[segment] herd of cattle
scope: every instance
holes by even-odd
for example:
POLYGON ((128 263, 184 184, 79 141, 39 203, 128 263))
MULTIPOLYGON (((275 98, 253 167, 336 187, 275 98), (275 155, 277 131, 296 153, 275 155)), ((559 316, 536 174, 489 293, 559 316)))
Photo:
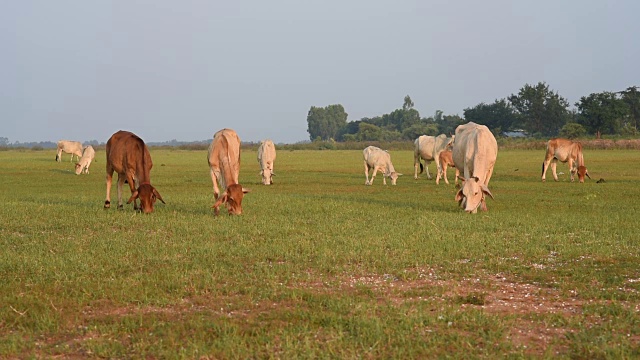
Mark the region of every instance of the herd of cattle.
MULTIPOLYGON (((498 147, 496 139, 486 126, 471 122, 458 126, 451 138, 443 134, 436 137, 423 135, 414 141, 414 178, 418 179, 418 167, 421 174, 426 168, 427 178, 432 179, 427 166, 434 161, 437 169, 436 184, 443 178, 449 184, 446 174, 447 167, 452 166, 456 169, 455 185, 462 181, 454 200, 469 213, 476 213, 478 209, 487 211, 485 196, 494 197, 488 187, 497 157, 498 147)), ((157 200, 165 203, 157 189, 150 184, 150 171, 153 165, 148 148, 142 139, 130 132, 121 130, 113 134, 106 143, 106 199, 103 208, 110 208, 110 196, 113 172, 118 173, 117 192, 119 209, 123 208, 122 188, 125 183, 129 184, 131 195, 126 204, 133 202, 135 210, 151 213, 157 200)), ((229 215, 241 215, 243 195, 251 191, 239 184, 240 156, 240 138, 233 129, 223 129, 215 133, 207 153, 215 201, 213 206, 215 215, 219 215, 219 207, 224 204, 227 208, 229 215)), ((584 182, 584 176, 590 177, 584 163, 581 143, 559 138, 547 141, 545 158, 542 167, 542 182, 550 164, 555 181, 558 181, 556 166, 557 160, 568 164, 572 182, 576 173, 580 183, 584 182)), ((392 185, 396 185, 397 180, 402 174, 396 172, 388 152, 374 146, 369 146, 363 150, 366 185, 372 185, 378 171, 383 174, 383 185, 389 177, 392 185), (368 174, 373 170, 370 180, 368 174)), ((61 161, 62 152, 71 154, 71 162, 75 155, 78 159, 75 169, 76 174, 87 173, 96 153, 91 145, 83 148, 81 142, 62 140, 57 143, 56 161, 61 161)), ((276 151, 272 140, 261 141, 257 154, 263 185, 273 184, 276 151)))

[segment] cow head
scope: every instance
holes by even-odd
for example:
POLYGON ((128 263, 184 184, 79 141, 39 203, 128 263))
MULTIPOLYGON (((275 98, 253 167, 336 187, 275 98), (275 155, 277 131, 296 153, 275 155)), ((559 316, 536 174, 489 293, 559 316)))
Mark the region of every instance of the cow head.
POLYGON ((250 192, 250 189, 243 188, 240 184, 233 184, 228 187, 218 198, 214 205, 211 207, 215 210, 215 215, 219 215, 219 208, 221 204, 225 203, 227 207, 229 215, 242 215, 242 201, 245 193, 250 192))
POLYGON ((140 201, 140 209, 143 213, 148 214, 153 212, 156 199, 160 200, 164 205, 165 203, 158 191, 151 185, 147 183, 143 183, 131 196, 127 202, 129 204, 137 199, 141 200, 140 201))
POLYGON ((589 179, 591 179, 586 167, 584 166, 579 166, 577 170, 577 173, 579 180, 580 183, 584 183, 585 174, 589 179))
POLYGON ((267 185, 273 184, 273 182, 272 177, 275 176, 275 173, 273 173, 272 169, 268 167, 264 168, 266 169, 261 170, 260 174, 262 177, 262 184, 267 185))
POLYGON ((383 175, 386 176, 389 178, 390 178, 391 182, 392 185, 396 185, 396 182, 399 176, 401 176, 404 174, 398 173, 394 171, 395 172, 393 172, 383 175))
POLYGON ((83 169, 82 170, 82 165, 78 163, 76 163, 75 166, 75 172, 78 176, 79 175, 81 174, 83 169))
POLYGON ((487 211, 485 199, 485 194, 490 196, 493 200, 493 196, 486 185, 485 185, 480 182, 478 177, 473 177, 466 179, 460 175, 459 177, 462 181, 462 185, 460 189, 457 193, 455 199, 468 213, 476 213, 479 207, 484 211, 487 211))

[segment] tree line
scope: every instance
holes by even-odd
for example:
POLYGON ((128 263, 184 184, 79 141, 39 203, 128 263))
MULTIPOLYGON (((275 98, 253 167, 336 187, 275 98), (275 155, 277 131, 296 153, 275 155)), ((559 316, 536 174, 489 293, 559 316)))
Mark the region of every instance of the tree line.
POLYGON ((511 131, 523 131, 530 136, 539 138, 558 136, 573 138, 589 135, 614 135, 637 136, 640 119, 640 93, 636 85, 619 92, 600 92, 581 97, 572 110, 567 100, 549 87, 544 81, 534 85, 525 84, 517 93, 488 104, 483 102, 472 107, 464 109, 464 118, 457 115, 445 115, 440 109, 431 117, 421 117, 409 95, 405 96, 402 108, 397 109, 388 114, 347 122, 347 113, 342 105, 336 104, 323 107, 311 106, 307 117, 308 132, 312 141, 320 140, 351 141, 390 141, 413 140, 421 135, 452 134, 457 126, 470 121, 488 126, 497 137, 511 131))

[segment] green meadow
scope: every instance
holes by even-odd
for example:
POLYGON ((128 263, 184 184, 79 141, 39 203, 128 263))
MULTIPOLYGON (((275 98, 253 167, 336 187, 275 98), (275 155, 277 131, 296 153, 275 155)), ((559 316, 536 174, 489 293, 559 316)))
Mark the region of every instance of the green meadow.
MULTIPOLYGON (((587 150, 584 157, 592 179, 582 184, 570 182, 566 164, 558 164, 560 182, 554 182, 549 169, 546 184, 540 181, 543 150, 500 150, 490 188, 496 200, 487 199, 489 211, 467 215, 454 200, 453 169, 448 174, 451 184, 435 185, 435 163, 428 166, 434 179, 413 178, 413 151, 391 151, 392 161, 401 175, 397 186, 383 185, 380 173, 372 186, 366 186, 361 150, 278 150, 273 186, 261 185, 255 151, 243 150, 240 183, 252 191, 244 197, 242 217, 213 216, 213 194, 205 150, 151 149, 154 165, 150 179, 167 203, 157 203, 153 215, 138 214, 127 204, 124 210, 105 209, 105 152, 99 149, 89 175, 76 175, 67 155, 57 164, 54 150, 0 150, 0 358, 147 358, 151 359, 320 358, 357 359, 460 358, 569 358, 614 359, 640 357, 640 189, 639 150, 587 150)), ((112 205, 118 200, 114 181, 112 205)), ((124 202, 131 194, 125 187, 124 202)))

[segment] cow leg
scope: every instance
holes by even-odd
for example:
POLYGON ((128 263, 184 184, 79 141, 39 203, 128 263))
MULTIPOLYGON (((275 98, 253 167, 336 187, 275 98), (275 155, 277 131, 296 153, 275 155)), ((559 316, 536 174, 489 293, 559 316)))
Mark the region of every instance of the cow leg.
MULTIPOLYGON (((371 183, 369 181, 369 170, 370 170, 368 165, 365 159, 364 164, 364 170, 366 179, 365 184, 366 185, 371 185, 371 183)), ((375 176, 375 173, 374 174, 375 176)))
MULTIPOLYGON (((132 196, 133 195, 139 187, 139 180, 135 175, 133 172, 129 172, 128 174, 127 172, 127 181, 129 185, 132 196)), ((134 210, 138 210, 139 208, 137 203, 137 199, 133 199, 134 210)))
POLYGON ((449 183, 447 177, 447 169, 448 167, 446 163, 445 164, 441 164, 442 168, 442 175, 444 178, 446 184, 448 185, 449 183))
POLYGON ((61 162, 61 156, 62 152, 59 148, 57 151, 56 160, 57 162, 61 162))
POLYGON ((107 171, 106 180, 106 199, 105 201, 104 208, 110 208, 110 194, 112 183, 112 178, 113 172, 111 171, 112 172, 107 171))
POLYGON ((219 195, 219 190, 217 182, 217 178, 215 173, 213 169, 210 169, 210 173, 213 185, 214 199, 217 200, 219 195))
POLYGON ((418 180, 418 168, 420 164, 419 161, 419 157, 415 156, 415 153, 414 156, 414 179, 418 180))
POLYGON ((369 182, 369 185, 373 185, 374 180, 376 175, 378 171, 379 170, 377 166, 374 166, 373 168, 373 172, 371 178, 369 182))
POLYGON ((122 194, 124 182, 124 176, 121 176, 119 173, 118 175, 117 188, 118 204, 117 208, 118 210, 123 209, 122 194))
POLYGON ((425 160, 425 164, 424 166, 427 176, 427 177, 429 180, 433 178, 432 177, 429 171, 429 167, 428 167, 430 163, 425 160))
POLYGON ((553 176, 555 181, 558 181, 557 170, 556 172, 557 164, 557 159, 554 158, 552 161, 550 166, 551 166, 553 176))
POLYGON ((543 162, 542 171, 542 175, 541 179, 543 183, 544 182, 546 181, 546 173, 549 167, 549 165, 553 157, 545 156, 545 158, 543 162))
POLYGON ((576 164, 570 156, 568 160, 568 165, 570 173, 570 178, 571 182, 574 182, 574 175, 577 171, 577 168, 573 169, 576 164))

